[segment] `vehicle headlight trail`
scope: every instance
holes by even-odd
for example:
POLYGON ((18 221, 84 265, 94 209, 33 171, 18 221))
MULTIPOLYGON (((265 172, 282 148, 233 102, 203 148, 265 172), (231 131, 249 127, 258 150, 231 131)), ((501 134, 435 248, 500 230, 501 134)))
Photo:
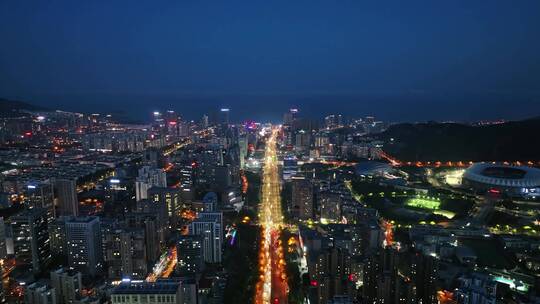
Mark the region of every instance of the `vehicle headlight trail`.
POLYGON ((259 255, 259 280, 256 287, 255 304, 265 304, 270 303, 275 304, 287 303, 288 285, 282 244, 280 238, 283 221, 281 206, 281 186, 278 167, 276 145, 276 140, 279 129, 273 129, 271 135, 266 144, 265 158, 263 170, 263 186, 262 197, 260 206, 259 223, 261 226, 261 239, 259 255))

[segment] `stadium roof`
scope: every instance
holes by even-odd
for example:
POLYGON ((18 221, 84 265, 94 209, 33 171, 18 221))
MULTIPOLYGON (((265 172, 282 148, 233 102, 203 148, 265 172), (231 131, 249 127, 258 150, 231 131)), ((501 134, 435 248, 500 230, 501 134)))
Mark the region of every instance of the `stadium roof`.
POLYGON ((383 162, 373 161, 365 161, 357 164, 355 169, 357 174, 369 175, 374 174, 386 173, 392 170, 391 166, 388 164, 383 162))
POLYGON ((496 164, 479 163, 473 165, 466 170, 463 177, 468 180, 480 183, 494 185, 494 186, 511 187, 540 187, 540 169, 523 166, 511 166, 496 164))

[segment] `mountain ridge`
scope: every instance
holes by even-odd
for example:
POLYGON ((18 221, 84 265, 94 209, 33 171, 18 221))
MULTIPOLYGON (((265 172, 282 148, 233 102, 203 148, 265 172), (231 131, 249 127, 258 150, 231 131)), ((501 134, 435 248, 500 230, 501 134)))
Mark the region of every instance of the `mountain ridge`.
POLYGON ((26 116, 29 112, 46 111, 50 111, 50 109, 32 104, 27 102, 17 100, 13 100, 2 98, 0 98, 0 117, 19 117, 26 116))
POLYGON ((377 136, 386 142, 384 148, 385 152, 403 161, 499 161, 536 160, 540 159, 540 143, 534 137, 540 129, 540 116, 528 119, 489 125, 475 126, 457 123, 406 123, 394 125, 377 136))

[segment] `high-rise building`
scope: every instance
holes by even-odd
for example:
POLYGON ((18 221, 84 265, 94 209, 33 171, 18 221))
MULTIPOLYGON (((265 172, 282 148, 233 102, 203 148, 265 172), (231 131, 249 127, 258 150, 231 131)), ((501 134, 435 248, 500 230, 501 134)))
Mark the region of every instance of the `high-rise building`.
POLYGON ((203 259, 202 246, 203 240, 200 235, 183 235, 179 237, 176 245, 177 249, 177 269, 181 275, 187 275, 199 273, 201 272, 204 264, 203 259))
POLYGON ((80 272, 69 271, 65 269, 61 268, 50 273, 51 284, 55 291, 56 295, 56 299, 58 304, 69 304, 76 303, 77 298, 81 295, 82 283, 82 276, 80 272))
POLYGON ((290 156, 285 156, 283 159, 282 175, 284 180, 289 180, 298 173, 298 159, 293 155, 290 156))
POLYGON ((32 271, 36 273, 40 271, 46 264, 50 260, 51 256, 49 244, 49 237, 47 227, 47 213, 46 209, 40 208, 32 208, 24 211, 10 218, 11 226, 13 234, 13 238, 15 257, 17 265, 26 265, 31 267, 32 271))
POLYGON ((25 288, 24 295, 24 304, 57 304, 57 300, 55 290, 51 287, 41 282, 36 282, 29 285, 25 288))
POLYGON ((87 274, 93 276, 100 271, 103 266, 102 257, 102 250, 100 222, 98 217, 89 216, 87 217, 80 217, 72 218, 66 222, 67 251, 68 253, 68 264, 70 269, 80 271, 84 274, 87 274))
POLYGON ((300 151, 306 150, 310 148, 311 142, 311 133, 308 131, 304 130, 300 130, 296 133, 295 140, 295 150, 300 151))
POLYGON ((191 135, 191 125, 189 122, 185 121, 179 121, 178 124, 178 135, 181 137, 187 137, 191 135))
POLYGON ((69 215, 78 216, 79 212, 79 205, 77 197, 76 181, 72 179, 55 179, 55 185, 56 189, 58 198, 58 215, 69 215))
POLYGON ((365 303, 377 303, 378 289, 378 284, 377 280, 379 272, 379 261, 377 256, 373 255, 367 258, 364 262, 363 279, 363 292, 362 290, 363 298, 365 303))
POLYGON ((221 235, 223 232, 223 213, 221 212, 199 212, 197 215, 197 219, 204 220, 214 221, 219 225, 218 227, 220 230, 220 238, 222 241, 222 237, 221 235))
MULTIPOLYGON (((431 298, 426 302, 425 298, 419 297, 418 292, 419 288, 423 290, 427 286, 419 286, 419 282, 415 282, 417 267, 414 261, 418 257, 413 253, 408 257, 412 257, 412 263, 404 263, 399 261, 404 257, 407 257, 406 253, 398 252, 398 250, 390 246, 386 246, 385 248, 381 248, 376 252, 368 257, 364 263, 363 280, 363 298, 365 303, 429 303, 437 303, 436 297, 431 298), (400 268, 406 264, 410 264, 410 271, 407 276, 403 276, 404 269, 400 268)), ((434 296, 438 288, 434 284, 426 288, 432 288, 434 296)))
POLYGON ((29 208, 43 208, 47 210, 49 223, 54 219, 56 215, 54 205, 54 192, 52 183, 48 180, 44 182, 35 183, 31 183, 27 184, 24 192, 25 202, 29 208))
POLYGON ((248 139, 246 135, 240 135, 238 139, 239 153, 240 169, 244 169, 245 167, 245 163, 248 153, 248 139))
POLYGON ((327 303, 336 295, 348 295, 348 280, 350 272, 350 258, 346 251, 335 247, 331 247, 314 254, 316 254, 316 258, 310 263, 308 267, 310 275, 312 281, 311 286, 316 287, 316 291, 312 296, 313 303, 327 303))
POLYGON ((414 255, 412 258, 411 267, 411 272, 412 280, 416 287, 416 291, 415 295, 418 302, 421 303, 437 303, 437 293, 436 295, 437 288, 436 284, 438 268, 438 260, 432 256, 419 253, 414 255))
POLYGON ((220 113, 220 123, 224 125, 229 125, 230 121, 230 116, 229 118, 230 110, 229 108, 221 108, 220 113))
POLYGON ((286 126, 292 126, 296 120, 297 118, 298 113, 298 109, 294 108, 293 108, 288 111, 290 112, 286 112, 283 117, 283 124, 286 126))
POLYGON ((156 214, 156 231, 159 243, 162 248, 165 247, 166 241, 170 234, 169 223, 169 218, 167 215, 167 206, 165 201, 153 201, 146 199, 137 202, 137 212, 147 214, 156 214))
POLYGON ((152 187, 167 187, 166 174, 162 169, 154 168, 148 166, 144 166, 139 170, 135 185, 136 187, 136 199, 137 201, 148 198, 148 190, 152 187))
POLYGON ((73 216, 60 216, 48 224, 49 237, 49 241, 51 246, 51 253, 53 256, 56 255, 67 257, 67 249, 66 226, 66 221, 67 221, 73 218, 73 216))
POLYGON ((164 113, 165 126, 168 135, 177 136, 179 135, 180 120, 180 118, 177 113, 174 112, 176 111, 169 110, 164 113))
POLYGON ((158 258, 160 254, 161 250, 165 245, 160 243, 159 236, 158 237, 159 223, 158 216, 156 213, 140 212, 133 212, 131 213, 127 213, 125 217, 128 227, 133 228, 140 228, 144 229, 145 239, 145 243, 147 258, 150 261, 155 262, 158 258))
POLYGON ((220 263, 222 258, 223 227, 222 212, 202 212, 198 214, 198 218, 191 223, 189 227, 189 233, 195 235, 201 235, 203 242, 203 253, 204 261, 210 263, 220 263))
POLYGON ((137 304, 144 303, 167 304, 183 304, 183 295, 181 282, 167 281, 148 282, 142 281, 144 282, 126 282, 122 283, 116 288, 114 290, 111 295, 111 304, 137 304))
POLYGON ((178 213, 180 212, 181 208, 181 190, 176 188, 153 187, 148 190, 148 196, 149 200, 158 203, 164 204, 166 206, 167 214, 169 221, 175 225, 179 219, 178 213))
POLYGON ((313 186, 311 182, 303 177, 297 176, 292 177, 292 205, 293 211, 297 214, 299 219, 304 220, 308 220, 313 218, 313 186))
POLYGON ((398 277, 398 269, 397 269, 399 257, 397 252, 394 248, 386 247, 380 253, 379 269, 377 279, 377 298, 380 303, 398 303, 400 280, 398 277))
POLYGON ((161 132, 162 130, 165 126, 165 121, 162 113, 158 111, 154 111, 153 114, 153 120, 152 129, 157 132, 161 132))
POLYGON ((208 128, 209 124, 209 119, 208 115, 204 114, 202 117, 201 122, 202 127, 204 128, 208 128))
POLYGON ((179 188, 183 191, 192 191, 193 186, 194 182, 193 173, 193 168, 195 165, 195 163, 185 163, 180 166, 179 170, 180 176, 180 181, 179 188))
POLYGON ((146 255, 145 236, 145 231, 141 228, 129 228, 125 229, 118 229, 107 233, 105 237, 105 255, 104 259, 107 265, 108 278, 113 279, 121 279, 125 278, 138 279, 144 279, 148 272, 148 266, 149 262, 146 255))
POLYGON ((143 152, 146 141, 146 134, 142 131, 130 130, 132 131, 95 133, 85 134, 81 140, 84 149, 92 151, 103 151, 126 152, 143 152))

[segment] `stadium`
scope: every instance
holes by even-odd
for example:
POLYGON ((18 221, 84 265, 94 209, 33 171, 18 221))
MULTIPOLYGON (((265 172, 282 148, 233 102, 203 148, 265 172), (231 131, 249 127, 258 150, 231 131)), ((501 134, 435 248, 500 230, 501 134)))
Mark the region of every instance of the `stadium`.
POLYGON ((463 176, 463 185, 474 189, 478 191, 487 191, 503 193, 511 197, 536 198, 540 198, 540 169, 522 166, 511 166, 496 164, 479 163, 473 165, 466 170, 463 176))
POLYGON ((389 174, 390 174, 394 171, 393 169, 389 164, 381 162, 373 161, 364 161, 357 164, 355 170, 357 175, 372 176, 383 176, 389 174))

